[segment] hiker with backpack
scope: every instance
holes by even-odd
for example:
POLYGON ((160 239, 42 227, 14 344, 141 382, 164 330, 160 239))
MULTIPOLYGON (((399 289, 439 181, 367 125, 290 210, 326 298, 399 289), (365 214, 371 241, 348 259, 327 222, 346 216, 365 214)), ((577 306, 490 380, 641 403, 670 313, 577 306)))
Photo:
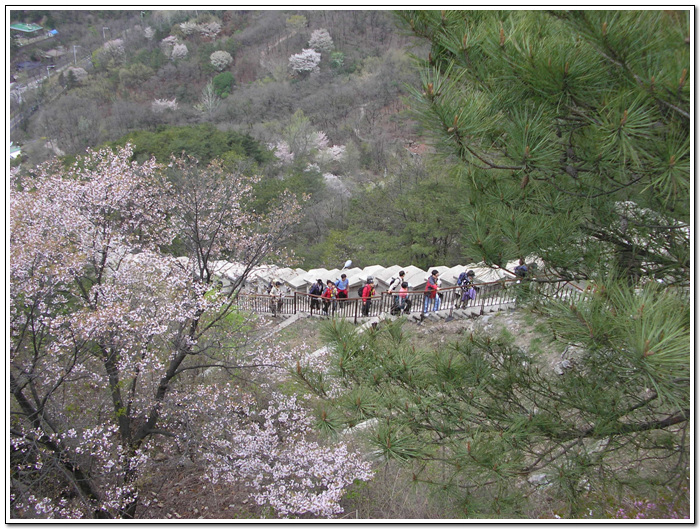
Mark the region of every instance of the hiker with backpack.
POLYGON ((372 298, 375 294, 375 290, 373 278, 371 275, 367 279, 366 285, 363 287, 361 295, 363 304, 362 307, 362 312, 363 316, 368 317, 370 313, 372 298))
POLYGON ((310 308, 313 310, 320 310, 320 297, 323 293, 324 289, 323 283, 321 279, 319 279, 310 287, 309 294, 311 295, 310 308))
POLYGON ((438 282, 439 270, 433 270, 427 281, 424 293, 424 300, 423 313, 427 313, 431 304, 433 306, 432 310, 437 311, 441 299, 437 296, 438 288, 439 290, 438 282))
POLYGON ((457 285, 461 287, 462 293, 460 299, 458 300, 456 308, 467 308, 469 301, 474 300, 476 296, 476 289, 474 286, 474 282, 475 274, 473 270, 469 270, 465 272, 462 272, 458 278, 457 285))
POLYGON ((521 278, 525 278, 528 274, 528 267, 526 263, 525 262, 524 258, 520 258, 519 261, 519 265, 514 268, 515 275, 521 278))
POLYGON ((404 309, 399 308, 401 301, 398 293, 401 288, 404 282, 405 275, 405 271, 401 270, 398 278, 392 278, 390 282, 388 287, 387 292, 393 295, 393 305, 391 310, 392 314, 399 313, 404 309))

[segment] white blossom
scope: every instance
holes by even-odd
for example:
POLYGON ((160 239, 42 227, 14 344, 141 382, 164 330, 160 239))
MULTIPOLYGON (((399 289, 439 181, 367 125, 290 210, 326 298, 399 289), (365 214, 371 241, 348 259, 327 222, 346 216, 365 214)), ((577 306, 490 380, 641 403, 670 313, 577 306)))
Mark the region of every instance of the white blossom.
POLYGON ((291 152, 288 144, 284 141, 280 141, 275 144, 269 144, 268 147, 274 151, 274 155, 283 163, 288 164, 293 162, 294 158, 294 153, 291 152))
POLYGON ((220 50, 213 52, 210 56, 210 62, 216 69, 220 71, 224 69, 230 65, 233 61, 232 57, 229 53, 225 51, 220 50))
POLYGON ((321 58, 321 54, 312 49, 303 49, 301 53, 293 55, 289 58, 289 63, 292 70, 298 73, 313 72, 317 71, 321 58))
POLYGON ((186 57, 188 53, 188 49, 186 45, 182 43, 178 43, 173 46, 170 58, 173 61, 182 59, 186 57))
POLYGON ((330 35, 326 29, 319 29, 313 31, 310 38, 309 43, 309 47, 321 53, 330 53, 334 46, 333 41, 330 35))
POLYGON ((161 40, 160 47, 163 53, 168 57, 170 57, 174 46, 179 42, 177 37, 171 35, 161 40))
POLYGON ((197 30, 199 31, 201 35, 207 38, 215 39, 221 30, 221 25, 217 22, 211 21, 213 22, 204 23, 197 26, 197 30))
POLYGON ((197 26, 196 22, 189 21, 181 23, 179 27, 183 34, 187 36, 193 34, 196 30, 197 32, 197 26))
POLYGON ((73 75, 74 79, 78 82, 84 81, 88 76, 88 72, 84 68, 71 66, 71 67, 66 68, 66 75, 69 71, 73 75))
POLYGON ((171 100, 161 99, 155 99, 152 103, 151 108, 154 113, 161 113, 167 111, 175 111, 179 108, 175 97, 171 100))

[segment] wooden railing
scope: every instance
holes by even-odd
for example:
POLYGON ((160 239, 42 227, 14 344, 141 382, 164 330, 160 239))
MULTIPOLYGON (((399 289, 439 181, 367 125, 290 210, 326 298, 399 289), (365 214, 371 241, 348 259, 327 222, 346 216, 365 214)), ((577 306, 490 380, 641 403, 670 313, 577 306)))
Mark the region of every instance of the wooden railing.
MULTIPOLYGON (((358 297, 350 297, 346 299, 335 299, 326 304, 322 297, 295 291, 293 295, 274 298, 268 295, 252 294, 238 294, 238 308, 258 313, 291 315, 299 313, 314 314, 357 320, 366 317, 373 317, 392 313, 396 294, 384 292, 372 297, 369 310, 365 313, 363 300, 358 297)), ((517 304, 525 296, 533 295, 559 299, 568 299, 575 303, 587 293, 566 281, 551 281, 510 279, 475 285, 477 292, 476 297, 466 303, 466 308, 471 310, 478 309, 480 314, 484 314, 486 308, 501 305, 517 304)), ((448 287, 440 290, 437 311, 451 314, 459 306, 463 291, 461 287, 448 287)), ((424 291, 408 291, 407 298, 411 304, 410 313, 422 313, 425 307, 424 291)), ((435 308, 435 299, 430 299, 427 312, 433 312, 435 308)))

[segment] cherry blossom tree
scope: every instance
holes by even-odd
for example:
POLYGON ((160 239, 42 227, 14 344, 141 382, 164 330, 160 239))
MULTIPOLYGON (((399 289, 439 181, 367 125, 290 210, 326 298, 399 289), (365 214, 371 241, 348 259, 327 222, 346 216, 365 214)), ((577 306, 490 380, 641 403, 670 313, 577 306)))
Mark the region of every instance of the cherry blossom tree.
POLYGON ((151 108, 152 112, 158 114, 162 113, 166 111, 175 111, 179 108, 175 97, 171 100, 161 99, 155 99, 152 103, 151 108))
POLYGON ((315 50, 320 53, 329 53, 333 50, 334 46, 333 41, 329 33, 326 29, 319 29, 313 31, 310 38, 309 43, 309 47, 315 50))
POLYGON ((104 53, 111 58, 116 60, 123 61, 124 60, 125 52, 124 41, 121 39, 116 39, 105 42, 103 46, 104 53))
POLYGON ((177 43, 173 46, 170 58, 173 62, 174 61, 182 59, 186 57, 188 53, 188 49, 186 45, 182 43, 177 43))
POLYGON ((184 35, 188 36, 196 32, 198 27, 196 23, 192 21, 187 21, 180 24, 179 27, 181 31, 184 35))
POLYGON ((202 36, 214 40, 221 31, 221 24, 214 21, 213 21, 197 25, 197 29, 202 36))
POLYGON ((210 56, 210 62, 216 69, 220 71, 224 69, 230 65, 234 61, 230 53, 221 50, 213 52, 210 56))
POLYGON ((291 164, 294 159, 294 153, 290 151, 290 148, 288 143, 282 140, 272 144, 268 144, 269 148, 273 150, 276 157, 281 163, 286 164, 291 164))
POLYGON ((78 67, 67 67, 66 70, 66 75, 72 75, 74 80, 79 83, 85 81, 88 77, 88 73, 84 68, 78 67))
POLYGON ((301 53, 290 56, 289 61, 289 65, 293 71, 299 74, 304 74, 317 71, 321 58, 321 54, 312 49, 303 49, 301 53))
POLYGON ((93 60, 96 66, 100 68, 111 69, 124 64, 126 57, 125 47, 123 39, 114 39, 104 43, 102 47, 93 52, 93 60))
POLYGON ((118 151, 90 151, 67 169, 55 162, 39 167, 31 178, 12 174, 10 253, 10 499, 13 518, 131 518, 137 516, 144 476, 157 470, 156 451, 203 460, 212 479, 250 479, 259 486, 254 500, 271 506, 281 514, 334 512, 340 490, 355 478, 368 479, 368 467, 340 445, 327 449, 313 443, 312 433, 297 402, 277 396, 255 406, 239 386, 213 384, 203 373, 221 368, 231 374, 275 365, 268 351, 244 353, 232 345, 237 335, 235 297, 251 267, 277 252, 299 211, 294 197, 285 196, 267 217, 246 210, 253 179, 225 172, 218 162, 204 168, 191 159, 177 158, 165 167, 152 160, 139 164, 132 162, 130 145, 118 151), (240 260, 246 269, 227 292, 217 286, 212 272, 215 258, 240 260), (207 414, 214 399, 201 398, 211 391, 230 404, 236 402, 236 416, 207 414), (239 446, 254 438, 258 423, 263 438, 288 432, 292 443, 239 446), (169 248, 181 248, 184 260, 164 251, 169 248), (305 502, 296 501, 303 485, 305 502), (196 438, 189 435, 194 430, 207 433, 196 438))
POLYGON ((171 35, 161 40, 160 45, 161 51, 169 58, 175 45, 178 44, 179 40, 176 36, 171 35))

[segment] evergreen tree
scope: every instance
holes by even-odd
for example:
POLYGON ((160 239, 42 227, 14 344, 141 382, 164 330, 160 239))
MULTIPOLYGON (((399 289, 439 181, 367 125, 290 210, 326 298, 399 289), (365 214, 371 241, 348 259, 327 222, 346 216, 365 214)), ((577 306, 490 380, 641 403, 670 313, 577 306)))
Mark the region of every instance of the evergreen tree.
MULTIPOLYGON (((460 493, 470 515, 482 499, 482 513, 517 512, 518 496, 528 495, 544 483, 571 507, 569 517, 582 515, 582 497, 603 499, 613 491, 629 494, 638 486, 673 486, 687 493, 690 407, 690 314, 687 291, 690 280, 690 164, 689 13, 650 11, 590 11, 444 12, 399 12, 409 29, 432 45, 427 60, 420 60, 423 86, 413 92, 413 107, 426 135, 431 137, 462 192, 466 249, 499 266, 518 256, 538 255, 549 273, 564 279, 587 280, 589 288, 579 301, 548 300, 542 294, 530 298, 555 348, 569 358, 570 369, 558 374, 533 350, 522 349, 507 341, 475 333, 458 344, 421 352, 410 345, 399 322, 359 335, 342 325, 328 325, 325 336, 335 354, 333 367, 323 376, 298 366, 297 376, 322 396, 331 388, 339 395, 322 414, 323 425, 331 430, 375 418, 370 437, 382 455, 415 463, 427 473, 415 475, 460 493)), ((529 294, 539 293, 539 279, 518 286, 529 294)))
POLYGON ((488 11, 420 11, 399 13, 417 36, 427 39, 432 48, 427 59, 419 61, 423 72, 422 87, 414 92, 414 108, 422 125, 471 191, 465 202, 466 243, 488 262, 500 265, 515 257, 536 253, 561 275, 580 278, 594 275, 600 263, 619 268, 632 279, 652 275, 667 282, 687 282, 690 272, 689 233, 690 144, 689 13, 658 11, 488 11))

